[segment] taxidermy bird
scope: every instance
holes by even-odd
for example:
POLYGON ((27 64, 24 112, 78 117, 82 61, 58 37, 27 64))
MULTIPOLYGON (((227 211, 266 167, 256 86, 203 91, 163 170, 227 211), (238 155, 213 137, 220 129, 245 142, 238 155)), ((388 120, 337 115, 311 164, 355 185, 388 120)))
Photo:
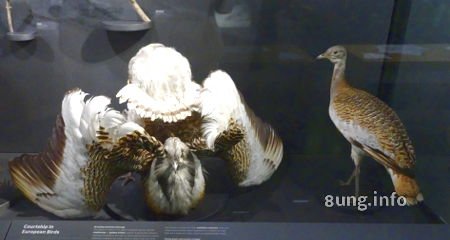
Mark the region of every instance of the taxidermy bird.
POLYGON ((423 197, 419 187, 414 177, 415 155, 414 149, 405 128, 396 113, 388 106, 383 102, 374 96, 364 91, 352 87, 347 81, 345 77, 345 73, 347 53, 345 48, 341 46, 333 46, 317 57, 320 59, 325 58, 330 60, 334 65, 334 69, 331 83, 329 113, 331 119, 341 133, 351 143, 351 157, 355 165, 355 169, 349 179, 343 185, 349 185, 354 178, 355 182, 355 194, 359 196, 359 185, 360 163, 364 155, 368 155, 384 166, 390 174, 395 190, 398 195, 406 198, 408 205, 414 205, 418 202, 423 201, 423 197))
MULTIPOLYGON (((120 103, 127 102, 127 110, 134 121, 144 127, 146 131, 164 144, 164 156, 160 156, 152 164, 149 173, 143 172, 145 195, 146 202, 152 211, 158 214, 171 215, 185 215, 200 202, 203 196, 205 185, 201 164, 197 157, 192 151, 205 149, 201 133, 201 125, 202 121, 199 109, 200 85, 192 81, 191 71, 188 60, 177 51, 161 44, 151 44, 141 49, 130 61, 128 84, 119 91, 117 95, 120 103)), ((125 180, 130 180, 126 175, 125 180)))
POLYGON ((239 186, 257 185, 268 179, 280 164, 283 153, 282 142, 271 126, 260 120, 245 103, 229 75, 221 71, 214 72, 205 80, 202 86, 192 81, 192 76, 188 60, 173 48, 166 47, 161 44, 151 44, 141 49, 130 61, 128 84, 118 92, 119 103, 127 102, 128 111, 135 112, 138 117, 136 121, 141 123, 148 133, 163 142, 170 137, 177 137, 193 151, 218 155, 227 160, 231 175, 239 186))
POLYGON ((203 136, 209 149, 213 150, 226 160, 233 180, 240 186, 247 186, 258 185, 270 178, 281 162, 283 155, 283 145, 281 140, 273 128, 268 124, 259 119, 248 106, 239 92, 230 76, 226 73, 220 70, 214 72, 204 81, 201 96, 201 109, 204 120, 202 127, 203 129, 203 136))
POLYGON ((92 216, 102 208, 111 185, 117 177, 129 171, 142 171, 150 168, 151 160, 155 158, 155 153, 162 151, 161 147, 155 139, 147 135, 142 127, 132 122, 128 121, 124 115, 108 107, 110 99, 103 96, 98 96, 85 101, 86 93, 77 89, 66 93, 62 103, 61 115, 57 117, 56 126, 45 150, 37 155, 31 155, 25 154, 9 162, 9 169, 13 182, 28 199, 45 210, 60 217, 69 218, 92 216))
POLYGON ((152 211, 158 214, 185 215, 200 202, 204 195, 205 187, 205 181, 202 168, 200 161, 194 153, 190 151, 189 147, 176 137, 169 137, 164 144, 164 154, 152 162, 151 168, 149 174, 144 178, 145 196, 145 200, 152 211))

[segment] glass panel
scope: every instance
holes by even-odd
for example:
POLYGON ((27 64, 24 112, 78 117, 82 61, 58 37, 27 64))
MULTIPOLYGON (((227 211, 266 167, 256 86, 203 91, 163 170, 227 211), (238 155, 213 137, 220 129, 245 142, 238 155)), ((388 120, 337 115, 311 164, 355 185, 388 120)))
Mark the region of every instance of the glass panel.
MULTIPOLYGON (((128 82, 128 61, 145 45, 158 42, 174 48, 189 60, 193 80, 201 84, 213 70, 222 69, 229 74, 248 105, 260 118, 272 126, 283 141, 284 150, 283 161, 270 179, 258 186, 246 188, 235 186, 225 161, 216 157, 202 157, 202 164, 207 173, 205 198, 190 215, 162 218, 147 208, 139 182, 140 176, 136 174, 136 181, 122 188, 120 180, 114 183, 108 199, 110 210, 101 210, 97 217, 112 220, 111 213, 133 220, 186 220, 272 222, 435 223, 450 219, 448 182, 450 149, 450 88, 449 73, 450 51, 449 38, 450 4, 445 1, 364 1, 285 0, 281 1, 229 0, 143 0, 136 1, 151 20, 149 25, 139 25, 144 22, 129 1, 100 0, 12 0, 12 24, 16 34, 35 32, 30 41, 16 41, 12 39, 3 0, 1 2, 0 47, 0 169, 4 182, 9 181, 7 162, 23 153, 40 152, 46 147, 57 115, 61 112, 61 101, 67 89, 80 88, 94 96, 104 95, 112 98, 112 107, 121 111, 127 107, 116 100, 115 95, 128 82), (337 206, 339 200, 351 199, 355 192, 354 185, 340 186, 339 180, 345 180, 354 170, 350 144, 333 123, 329 116, 330 93, 333 65, 329 60, 316 60, 317 56, 338 43, 347 49, 346 78, 350 84, 379 98, 394 110, 403 123, 414 146, 417 160, 415 174, 425 199, 425 205, 411 207, 389 206, 371 206, 360 212, 356 203, 337 206), (106 31, 107 24, 121 26, 123 31, 106 31), (326 207, 327 195, 335 200, 333 207, 326 207)), ((374 198, 390 197, 394 189, 390 175, 381 164, 366 155, 362 162, 360 173, 360 195, 373 202, 374 198)), ((28 201, 8 184, 3 184, 0 197, 16 203, 5 211, 0 211, 0 219, 60 219, 28 201)), ((393 129, 380 129, 384 133, 393 129)))

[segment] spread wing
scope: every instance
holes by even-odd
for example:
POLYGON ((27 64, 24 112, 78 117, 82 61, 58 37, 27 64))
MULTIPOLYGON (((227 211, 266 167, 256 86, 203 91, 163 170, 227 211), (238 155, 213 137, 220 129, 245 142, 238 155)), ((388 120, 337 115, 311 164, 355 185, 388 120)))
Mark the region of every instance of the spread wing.
POLYGON ((53 214, 63 217, 82 217, 92 215, 96 213, 85 204, 82 192, 83 182, 81 170, 89 160, 86 144, 96 141, 95 131, 93 131, 100 123, 105 116, 109 116, 110 121, 121 121, 123 117, 116 112, 108 108, 110 100, 103 96, 94 97, 87 101, 84 100, 87 94, 78 89, 67 92, 62 102, 61 115, 57 117, 56 125, 47 147, 42 152, 35 155, 25 154, 14 159, 9 162, 9 168, 12 179, 15 184, 24 194, 28 199, 53 214))
POLYGON ((9 163, 9 168, 12 179, 18 189, 20 189, 27 198, 34 202, 39 202, 43 198, 50 198, 57 194, 53 191, 53 187, 60 173, 60 166, 63 159, 64 149, 65 145, 64 122, 62 117, 58 115, 55 127, 47 146, 44 151, 36 155, 24 154, 16 158, 9 163))
MULTIPOLYGON (((90 179, 85 167, 93 162, 104 161, 109 161, 108 164, 118 164, 117 168, 124 172, 132 170, 139 170, 144 169, 154 151, 158 152, 154 140, 145 133, 144 129, 137 124, 128 121, 124 115, 108 107, 111 99, 103 96, 98 96, 85 101, 86 94, 77 88, 66 94, 62 103, 61 115, 57 117, 56 125, 47 147, 41 152, 35 155, 25 154, 14 159, 9 162, 9 169, 13 182, 28 199, 42 208, 58 216, 65 217, 83 217, 95 214, 99 206, 92 206, 86 199, 88 194, 91 199, 98 199, 100 192, 104 192, 109 190, 108 186, 101 190, 102 182, 90 182, 91 189, 86 190, 86 179, 90 179), (143 153, 145 149, 150 149, 152 153, 143 153), (122 158, 117 157, 121 154, 122 158)), ((101 173, 107 175, 111 173, 101 173)))
POLYGON ((215 149, 218 139, 231 129, 240 129, 231 134, 232 138, 237 139, 242 134, 242 140, 238 141, 234 141, 225 155, 230 165, 233 177, 240 186, 247 186, 259 184, 268 179, 278 167, 281 162, 283 154, 283 145, 281 140, 273 128, 256 116, 246 103, 229 75, 222 71, 215 71, 204 81, 201 96, 201 110, 204 121, 202 126, 203 130, 203 135, 207 145, 211 149, 215 149))

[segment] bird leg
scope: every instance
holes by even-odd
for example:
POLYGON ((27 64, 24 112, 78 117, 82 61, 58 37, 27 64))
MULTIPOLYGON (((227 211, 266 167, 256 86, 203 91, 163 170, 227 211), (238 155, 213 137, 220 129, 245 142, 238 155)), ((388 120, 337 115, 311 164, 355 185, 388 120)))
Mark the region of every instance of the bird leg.
POLYGON ((359 197, 359 194, 360 190, 359 192, 360 180, 359 182, 360 178, 359 179, 360 175, 360 165, 358 164, 359 165, 355 165, 355 171, 354 169, 355 173, 355 196, 358 197, 359 197))
POLYGON ((129 172, 119 177, 118 180, 121 181, 121 186, 123 187, 130 183, 131 182, 135 182, 136 179, 133 177, 132 172, 129 172))
POLYGON ((348 186, 353 180, 354 178, 355 182, 355 196, 358 197, 359 195, 359 188, 360 180, 359 182, 360 170, 360 163, 362 158, 364 154, 364 152, 356 147, 352 146, 351 155, 351 157, 355 165, 355 167, 352 173, 346 182, 340 181, 340 185, 343 186, 348 186))
POLYGON ((356 171, 356 166, 353 171, 352 172, 352 173, 346 181, 339 180, 340 185, 342 186, 346 186, 350 185, 355 177, 357 169, 356 171))

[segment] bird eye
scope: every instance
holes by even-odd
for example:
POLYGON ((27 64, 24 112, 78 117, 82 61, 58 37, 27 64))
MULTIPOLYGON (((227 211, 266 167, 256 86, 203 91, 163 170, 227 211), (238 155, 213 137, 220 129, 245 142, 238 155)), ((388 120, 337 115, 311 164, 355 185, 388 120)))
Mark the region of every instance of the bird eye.
POLYGON ((339 51, 334 51, 333 54, 337 54, 338 52, 339 51))

